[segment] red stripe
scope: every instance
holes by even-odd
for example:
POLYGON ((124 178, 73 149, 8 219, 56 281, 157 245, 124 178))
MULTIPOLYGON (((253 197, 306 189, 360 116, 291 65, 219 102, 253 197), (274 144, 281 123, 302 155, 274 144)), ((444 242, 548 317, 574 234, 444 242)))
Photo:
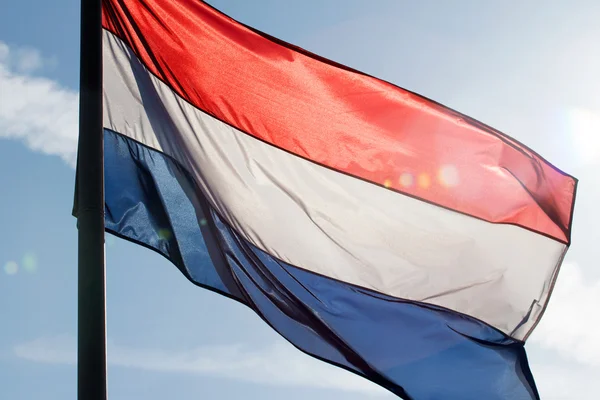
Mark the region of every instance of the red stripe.
POLYGON ((197 0, 104 0, 103 26, 117 35, 132 48, 148 69, 188 102, 229 124, 275 146, 333 169, 490 222, 514 224, 569 243, 572 208, 576 184, 575 179, 559 171, 528 148, 495 130, 432 101, 383 81, 334 63, 256 31, 237 22, 197 0), (449 164, 457 174, 459 182, 450 188, 438 179, 440 168, 449 164), (405 184, 414 178, 413 186, 403 186, 403 175, 405 184))

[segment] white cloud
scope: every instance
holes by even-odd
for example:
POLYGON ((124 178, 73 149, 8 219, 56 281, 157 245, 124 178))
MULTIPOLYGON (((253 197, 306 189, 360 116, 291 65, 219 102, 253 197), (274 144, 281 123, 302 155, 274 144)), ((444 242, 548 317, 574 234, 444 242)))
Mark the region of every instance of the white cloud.
POLYGON ((0 138, 10 138, 24 141, 31 149, 48 154, 61 156, 70 166, 75 166, 78 125, 78 93, 65 87, 52 80, 42 77, 32 76, 31 73, 47 65, 51 65, 53 61, 42 57, 36 50, 25 48, 11 48, 0 40, 0 110, 0 138))
POLYGON ((0 63, 4 63, 7 61, 9 53, 9 49, 7 45, 4 43, 0 41, 0 63))
POLYGON ((589 368, 581 368, 570 366, 555 364, 548 364, 532 365, 532 369, 540 395, 541 399, 546 400, 596 400, 600 398, 600 388, 597 384, 600 373, 600 369, 589 368))
POLYGON ((14 351, 18 357, 32 361, 55 364, 76 364, 77 354, 75 340, 70 335, 61 335, 50 338, 41 338, 15 346, 14 351))
MULTIPOLYGON (((365 396, 371 395, 380 398, 396 398, 381 388, 365 380, 340 369, 323 363, 301 353, 286 342, 281 340, 261 349, 251 350, 241 345, 228 345, 201 347, 189 351, 171 352, 162 350, 125 347, 112 343, 108 343, 108 357, 109 365, 114 366, 169 373, 179 373, 218 377, 267 385, 341 390, 361 393, 365 396)), ((532 361, 531 365, 542 400, 594 400, 600 397, 600 387, 595 385, 596 379, 600 374, 600 368, 573 365, 555 360, 550 361, 537 359, 532 361)), ((52 337, 44 337, 15 346, 14 353, 20 358, 41 363, 68 365, 76 365, 76 349, 75 340, 70 334, 52 337)))
MULTIPOLYGON (((331 366, 305 355, 286 342, 281 340, 261 349, 250 349, 239 344, 201 347, 191 350, 181 352, 125 347, 110 342, 107 349, 109 365, 153 371, 193 374, 219 377, 267 385, 305 387, 349 391, 375 395, 387 394, 385 390, 368 381, 336 367, 331 366)), ((19 358, 42 363, 76 365, 75 339, 67 335, 41 338, 15 346, 14 351, 19 358)))
POLYGON ((18 72, 25 73, 29 73, 33 72, 42 68, 47 61, 43 59, 39 51, 35 49, 29 48, 22 48, 17 50, 16 55, 16 68, 18 72))
POLYGON ((562 267, 551 299, 548 308, 539 325, 531 336, 531 341, 543 348, 557 351, 563 357, 589 366, 600 367, 600 341, 597 336, 600 331, 600 313, 597 308, 600 303, 600 281, 586 281, 581 270, 577 265, 566 263, 562 267))
POLYGON ((52 68, 56 66, 57 62, 55 58, 51 58, 43 57, 41 53, 36 49, 29 47, 16 47, 12 49, 5 43, 0 40, 0 62, 6 66, 11 70, 15 71, 20 74, 28 74, 46 68, 52 68))

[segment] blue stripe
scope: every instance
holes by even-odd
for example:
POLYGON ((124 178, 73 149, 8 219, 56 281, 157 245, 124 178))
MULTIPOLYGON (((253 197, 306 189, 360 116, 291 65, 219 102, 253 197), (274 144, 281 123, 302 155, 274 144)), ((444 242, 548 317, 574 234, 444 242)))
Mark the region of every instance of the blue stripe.
MULTIPOLYGON (((438 307, 395 298, 319 275, 285 263, 260 250, 237 234, 209 205, 189 174, 175 160, 112 131, 105 130, 106 229, 112 233, 157 251, 173 262, 189 280, 198 285, 228 296, 249 306, 280 334, 301 350, 318 358, 366 377, 405 399, 426 400, 539 399, 522 343, 473 318, 438 307)), ((308 239, 305 245, 309 251, 310 243, 308 239)))

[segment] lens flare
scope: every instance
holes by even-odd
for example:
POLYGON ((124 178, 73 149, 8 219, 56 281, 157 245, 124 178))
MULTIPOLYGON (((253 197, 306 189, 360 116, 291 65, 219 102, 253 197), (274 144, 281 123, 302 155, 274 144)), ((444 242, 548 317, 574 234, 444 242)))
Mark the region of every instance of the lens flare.
POLYGON ((22 265, 24 270, 29 273, 34 273, 37 269, 37 257, 32 253, 26 253, 23 257, 22 261, 22 265))
POLYGON ((417 180, 419 188, 425 189, 429 188, 431 184, 431 180, 429 175, 426 173, 420 173, 417 180))
POLYGON ((440 168, 438 175, 438 179, 441 185, 448 188, 454 187, 459 184, 459 176, 458 171, 456 167, 452 165, 445 165, 440 168))
POLYGON ((203 217, 200 221, 200 225, 203 226, 207 225, 207 220, 204 218, 203 217))
POLYGON ((19 268, 17 263, 13 261, 9 261, 5 264, 4 269, 6 274, 9 275, 13 275, 17 274, 19 268))
POLYGON ((158 231, 158 235, 160 239, 165 240, 169 240, 172 236, 170 230, 166 229, 161 229, 158 231))
POLYGON ((406 188, 410 187, 414 184, 414 180, 413 175, 407 172, 405 172, 401 174, 399 181, 401 186, 406 188))

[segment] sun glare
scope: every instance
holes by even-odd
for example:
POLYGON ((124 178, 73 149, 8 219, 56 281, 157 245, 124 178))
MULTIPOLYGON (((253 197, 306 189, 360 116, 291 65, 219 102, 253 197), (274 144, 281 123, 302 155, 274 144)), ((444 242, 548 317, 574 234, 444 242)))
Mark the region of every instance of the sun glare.
POLYGON ((573 141, 579 160, 586 164, 591 164, 600 162, 600 113, 595 113, 589 110, 581 109, 574 109, 569 111, 569 127, 570 135, 573 141))

